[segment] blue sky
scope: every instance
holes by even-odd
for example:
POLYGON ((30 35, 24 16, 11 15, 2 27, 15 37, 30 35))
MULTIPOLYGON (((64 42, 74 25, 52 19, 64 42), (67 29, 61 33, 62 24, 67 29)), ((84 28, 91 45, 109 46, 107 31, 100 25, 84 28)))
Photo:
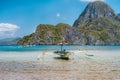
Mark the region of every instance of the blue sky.
MULTIPOLYGON (((35 31, 36 28, 38 24, 52 24, 54 25, 58 23, 66 23, 72 25, 75 20, 77 19, 80 14, 84 9, 89 2, 95 0, 0 0, 0 39, 2 38, 13 37, 17 37, 17 36, 21 37, 29 34, 35 31)), ((120 13, 120 0, 105 0, 105 2, 111 6, 115 11, 116 13, 120 13)))

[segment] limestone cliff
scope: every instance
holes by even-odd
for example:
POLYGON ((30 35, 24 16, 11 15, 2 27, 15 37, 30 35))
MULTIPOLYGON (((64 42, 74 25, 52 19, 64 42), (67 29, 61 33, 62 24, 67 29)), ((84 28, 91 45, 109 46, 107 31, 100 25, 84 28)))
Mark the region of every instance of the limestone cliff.
POLYGON ((120 16, 118 16, 115 12, 110 6, 103 2, 99 1, 97 1, 89 3, 85 9, 75 22, 74 23, 72 28, 70 25, 62 23, 60 23, 54 26, 55 25, 42 24, 38 25, 36 31, 34 33, 24 37, 20 40, 19 39, 18 44, 22 45, 26 45, 28 44, 33 45, 33 44, 37 45, 46 44, 57 44, 61 42, 62 37, 63 37, 67 40, 69 44, 89 45, 120 45, 120 16))

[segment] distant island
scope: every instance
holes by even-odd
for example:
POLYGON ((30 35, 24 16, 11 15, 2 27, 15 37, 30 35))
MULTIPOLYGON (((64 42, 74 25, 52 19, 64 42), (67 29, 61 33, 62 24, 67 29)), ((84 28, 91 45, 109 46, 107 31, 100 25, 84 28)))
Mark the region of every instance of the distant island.
POLYGON ((18 37, 14 37, 16 38, 10 38, 0 39, 0 46, 7 45, 17 45, 17 42, 22 38, 18 37))
POLYGON ((93 2, 90 2, 85 9, 76 20, 73 25, 73 26, 68 25, 70 24, 60 23, 56 25, 46 24, 39 24, 35 32, 29 35, 25 36, 16 43, 19 45, 38 45, 47 44, 45 45, 52 44, 59 44, 57 43, 61 42, 62 37, 63 37, 67 40, 69 44, 78 45, 120 45, 120 14, 116 14, 112 8, 108 5, 105 3, 101 1, 97 1, 93 2))

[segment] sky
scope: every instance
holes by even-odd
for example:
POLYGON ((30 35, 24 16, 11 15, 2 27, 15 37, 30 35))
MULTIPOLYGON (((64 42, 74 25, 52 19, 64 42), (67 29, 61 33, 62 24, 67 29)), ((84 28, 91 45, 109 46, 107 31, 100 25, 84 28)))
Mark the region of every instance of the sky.
MULTIPOLYGON (((0 39, 6 38, 17 37, 22 37, 26 35, 28 35, 34 32, 35 32, 37 25, 42 24, 51 24, 55 25, 59 23, 64 23, 68 24, 72 26, 74 22, 79 16, 82 12, 88 3, 90 2, 97 1, 95 0, 0 0, 0 39)), ((101 0, 99 1, 103 1, 112 7, 116 13, 120 13, 120 0, 101 0)))

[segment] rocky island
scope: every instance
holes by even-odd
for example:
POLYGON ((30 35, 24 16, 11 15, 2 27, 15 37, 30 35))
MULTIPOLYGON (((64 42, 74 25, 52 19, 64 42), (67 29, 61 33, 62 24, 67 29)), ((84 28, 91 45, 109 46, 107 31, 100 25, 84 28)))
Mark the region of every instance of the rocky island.
POLYGON ((39 24, 35 32, 29 35, 25 36, 21 39, 19 40, 17 44, 22 45, 36 45, 47 44, 45 45, 52 44, 58 44, 61 40, 62 36, 63 37, 67 40, 69 44, 78 45, 120 45, 120 16, 117 14, 115 12, 110 6, 105 3, 101 1, 96 1, 94 2, 90 2, 85 9, 76 20, 73 25, 74 26, 70 26, 69 24, 60 23, 56 25, 44 24, 39 24))

